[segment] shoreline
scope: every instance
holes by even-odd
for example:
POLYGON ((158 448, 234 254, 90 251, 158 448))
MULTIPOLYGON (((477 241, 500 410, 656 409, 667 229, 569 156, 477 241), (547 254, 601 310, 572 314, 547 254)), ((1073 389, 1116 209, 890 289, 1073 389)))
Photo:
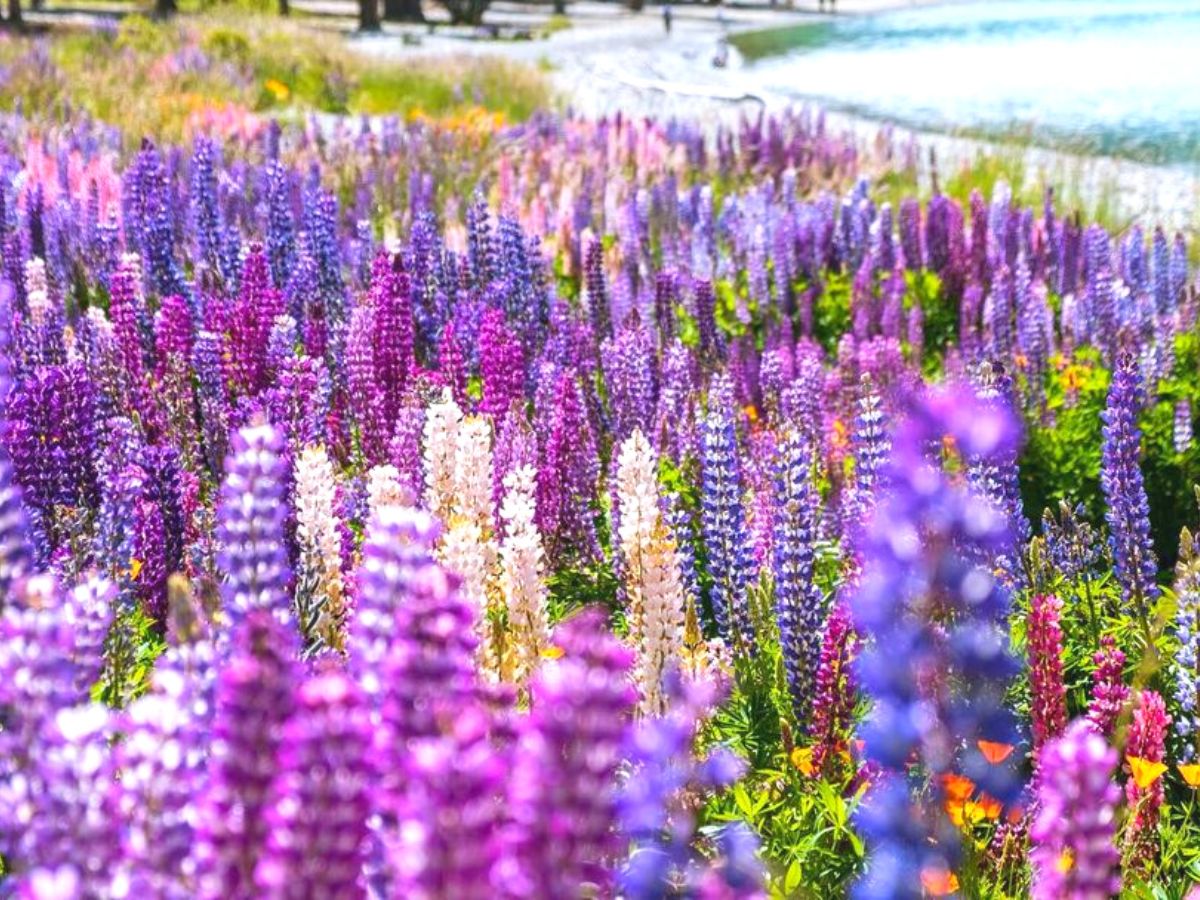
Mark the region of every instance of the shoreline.
MULTIPOLYGON (((733 44, 727 44, 728 65, 717 69, 711 63, 723 41, 735 34, 794 27, 831 18, 818 12, 816 0, 807 0, 793 9, 753 6, 723 7, 695 6, 675 7, 672 34, 665 35, 660 6, 649 6, 640 13, 615 13, 611 4, 586 1, 570 5, 571 26, 537 41, 482 41, 404 26, 389 26, 383 37, 355 37, 348 43, 366 55, 395 59, 463 55, 494 55, 545 69, 553 87, 572 111, 592 117, 620 113, 669 118, 686 118, 714 123, 735 121, 740 115, 803 106, 824 109, 830 126, 854 135, 865 150, 885 128, 900 141, 914 140, 918 147, 918 184, 926 191, 931 182, 930 151, 936 152, 940 176, 973 163, 982 153, 1022 157, 1028 181, 1053 185, 1058 196, 1074 194, 1081 205, 1108 205, 1121 222, 1160 223, 1171 228, 1192 230, 1200 204, 1200 168, 1151 164, 1120 157, 1088 155, 1037 144, 998 141, 912 127, 844 111, 817 100, 771 92, 754 83, 733 44), (416 47, 394 39, 406 33, 420 40, 416 47)), ((979 0, 864 0, 848 8, 843 0, 837 17, 970 2, 979 0)), ((539 16, 527 7, 499 3, 493 7, 496 22, 530 24, 539 16)))

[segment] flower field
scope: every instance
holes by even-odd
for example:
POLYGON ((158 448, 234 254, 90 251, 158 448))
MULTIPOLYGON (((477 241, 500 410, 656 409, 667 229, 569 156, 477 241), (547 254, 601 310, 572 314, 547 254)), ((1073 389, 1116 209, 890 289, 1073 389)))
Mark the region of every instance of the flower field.
MULTIPOLYGON (((804 110, 707 131, 686 123, 537 113, 522 125, 485 115, 276 123, 250 114, 189 120, 186 144, 157 146, 65 110, 54 124, 7 116, 0 128, 0 895, 27 898, 592 898, 916 897, 1185 898, 1200 879, 1200 625, 1200 547, 1196 547, 1200 325, 1188 241, 1144 223, 1113 234, 1053 201, 1029 209, 1001 183, 988 195, 915 197, 874 182, 865 152, 804 110)), ((876 147, 903 168, 914 148, 876 147)))

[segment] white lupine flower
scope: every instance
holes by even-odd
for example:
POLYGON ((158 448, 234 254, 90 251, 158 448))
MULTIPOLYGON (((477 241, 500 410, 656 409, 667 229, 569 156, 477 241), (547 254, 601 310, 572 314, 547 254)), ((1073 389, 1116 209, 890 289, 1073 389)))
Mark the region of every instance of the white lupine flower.
POLYGON ((334 470, 324 447, 305 448, 295 462, 295 508, 301 571, 316 579, 317 593, 325 599, 325 608, 318 627, 326 641, 336 647, 341 647, 341 629, 345 615, 344 587, 341 568, 341 535, 335 510, 336 488, 334 470))
POLYGON ((505 492, 499 515, 504 523, 504 536, 500 548, 500 588, 507 607, 509 626, 516 653, 517 681, 524 681, 532 674, 548 641, 548 614, 546 604, 546 588, 542 578, 544 550, 540 534, 535 526, 535 470, 529 466, 522 466, 508 473, 503 480, 505 492))
POLYGON ((453 509, 454 514, 478 522, 488 530, 492 528, 492 470, 491 429, 490 420, 480 416, 470 416, 461 421, 457 431, 455 459, 453 509))
POLYGON ((455 462, 459 429, 463 418, 462 412, 447 389, 441 401, 429 405, 424 426, 425 504, 430 512, 444 523, 448 523, 454 504, 456 467, 455 462))
POLYGON ((617 461, 617 494, 620 518, 618 534, 625 563, 626 585, 630 603, 630 632, 638 656, 635 676, 643 701, 643 710, 650 715, 664 712, 663 677, 670 662, 677 657, 682 639, 685 600, 677 549, 660 511, 657 482, 657 460, 653 450, 639 428, 622 444, 617 461))
POLYGON ((395 466, 385 464, 372 467, 367 474, 366 487, 369 515, 373 518, 381 508, 391 506, 411 506, 413 500, 405 486, 400 483, 398 471, 395 466))
POLYGON ((443 535, 441 550, 441 561, 446 568, 459 576, 462 580, 461 590, 463 597, 473 603, 481 620, 487 601, 487 586, 494 569, 497 555, 494 542, 483 530, 477 522, 456 517, 443 535))

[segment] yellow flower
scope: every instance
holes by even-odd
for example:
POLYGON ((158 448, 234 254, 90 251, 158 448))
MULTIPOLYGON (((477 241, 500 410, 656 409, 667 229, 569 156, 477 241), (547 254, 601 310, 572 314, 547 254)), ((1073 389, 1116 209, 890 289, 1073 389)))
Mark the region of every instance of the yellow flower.
POLYGON ((265 89, 274 97, 277 102, 286 102, 290 96, 290 90, 287 85, 273 78, 268 78, 264 84, 265 89))
POLYGON ((542 649, 540 653, 541 657, 550 660, 561 658, 563 656, 564 652, 562 647, 551 645, 542 649))
POLYGON ((1127 755, 1126 760, 1129 765, 1135 783, 1139 789, 1144 790, 1153 785, 1163 774, 1167 768, 1165 764, 1127 755))
POLYGON ((1063 874, 1070 872, 1074 864, 1073 852, 1069 848, 1063 850, 1056 862, 1056 867, 1059 872, 1063 874))
POLYGON ((1193 789, 1200 788, 1200 764, 1181 764, 1177 764, 1177 768, 1187 785, 1193 789))
POLYGON ((811 747, 797 747, 792 751, 791 758, 792 764, 805 775, 811 777, 815 771, 812 760, 813 752, 811 747))
POLYGON ((130 576, 132 580, 137 580, 138 577, 143 568, 144 564, 140 559, 132 558, 130 565, 130 576))

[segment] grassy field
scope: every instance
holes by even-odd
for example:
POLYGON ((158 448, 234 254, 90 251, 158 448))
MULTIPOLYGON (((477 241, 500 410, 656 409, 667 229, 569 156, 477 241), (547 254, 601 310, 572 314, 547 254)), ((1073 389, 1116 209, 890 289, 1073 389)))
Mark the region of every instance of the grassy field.
POLYGON ((260 113, 286 117, 316 112, 468 119, 486 113, 505 121, 519 121, 552 103, 551 89, 542 74, 533 68, 495 58, 458 57, 390 62, 364 59, 348 47, 340 34, 239 9, 204 12, 161 24, 134 14, 110 28, 56 32, 30 37, 0 34, 0 110, 22 109, 26 114, 59 116, 66 107, 81 109, 131 135, 152 134, 164 140, 179 140, 207 116, 260 113))

